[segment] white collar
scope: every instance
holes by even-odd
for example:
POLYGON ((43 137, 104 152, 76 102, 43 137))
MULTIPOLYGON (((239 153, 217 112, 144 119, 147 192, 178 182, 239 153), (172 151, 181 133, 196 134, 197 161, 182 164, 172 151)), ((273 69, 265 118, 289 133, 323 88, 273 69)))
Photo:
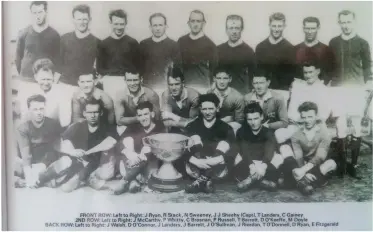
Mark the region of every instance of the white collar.
POLYGON ((210 128, 213 126, 216 121, 216 118, 215 118, 210 122, 209 122, 204 119, 203 118, 203 122, 205 126, 205 127, 210 128))
MULTIPOLYGON (((90 96, 96 99, 97 100, 101 98, 101 92, 98 88, 94 87, 93 91, 90 96)), ((78 97, 81 98, 87 99, 87 95, 85 94, 80 90, 79 91, 78 97)))
POLYGON ((216 86, 213 90, 213 91, 218 97, 222 97, 224 98, 230 94, 232 90, 231 87, 229 87, 223 92, 225 93, 221 93, 221 90, 220 92, 216 86))
POLYGON ((342 33, 341 36, 342 39, 345 40, 349 40, 355 37, 356 35, 357 37, 357 33, 356 32, 352 32, 350 35, 346 35, 342 33))
POLYGON ((270 43, 274 45, 279 43, 280 42, 285 38, 282 36, 278 39, 276 40, 271 36, 268 37, 270 43))
POLYGON ((90 32, 89 28, 86 32, 82 33, 80 31, 76 30, 74 32, 76 36, 78 39, 82 39, 86 37, 90 34, 90 32))
POLYGON ((189 33, 189 37, 193 40, 196 40, 203 37, 204 36, 204 32, 202 31, 200 32, 196 35, 194 35, 191 33, 189 33))
MULTIPOLYGON (((272 95, 270 90, 268 89, 266 93, 264 95, 262 99, 263 101, 267 101, 268 99, 272 98, 272 95)), ((254 89, 253 91, 253 94, 251 100, 253 101, 257 101, 257 102, 261 100, 258 98, 256 93, 254 89)))
POLYGON ((32 27, 35 32, 40 33, 49 27, 48 23, 46 21, 45 25, 41 26, 41 27, 37 25, 32 24, 32 27))
POLYGON ((126 34, 125 31, 122 36, 119 37, 114 33, 113 32, 110 34, 110 38, 111 37, 114 39, 119 39, 123 38, 126 34))
POLYGON ((90 133, 93 133, 97 131, 99 127, 99 125, 95 126, 96 127, 90 126, 87 122, 88 126, 88 129, 90 133))
POLYGON ((229 40, 228 41, 228 45, 231 47, 236 47, 242 44, 243 44, 243 40, 240 38, 238 41, 234 42, 234 43, 229 40))
MULTIPOLYGON (((184 87, 180 97, 180 101, 179 99, 180 102, 183 101, 188 98, 188 93, 186 88, 184 87)), ((177 101, 173 96, 169 93, 173 99, 175 99, 177 101)))
POLYGON ((313 84, 309 85, 306 81, 306 85, 309 86, 317 86, 324 85, 323 81, 322 81, 320 79, 316 80, 313 84))
POLYGON ((152 131, 155 127, 155 124, 153 123, 151 123, 150 127, 147 129, 144 128, 144 130, 147 134, 152 131))
POLYGON ((319 43, 319 39, 318 41, 317 39, 313 41, 311 43, 307 43, 305 40, 304 43, 307 47, 312 47, 319 43))
POLYGON ((166 36, 168 35, 164 34, 160 37, 158 37, 152 36, 152 40, 157 43, 162 41, 166 39, 168 37, 166 36))

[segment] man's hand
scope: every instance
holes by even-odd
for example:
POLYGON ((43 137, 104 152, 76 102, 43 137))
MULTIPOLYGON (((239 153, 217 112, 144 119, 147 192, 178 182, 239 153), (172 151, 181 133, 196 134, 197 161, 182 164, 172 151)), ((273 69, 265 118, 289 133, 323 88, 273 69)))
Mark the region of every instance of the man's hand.
POLYGON ((194 159, 190 162, 199 168, 202 169, 208 169, 212 167, 208 164, 206 159, 196 159, 198 158, 194 159))
POLYGON ((141 161, 140 157, 136 152, 132 151, 127 151, 123 154, 127 157, 128 161, 128 163, 131 165, 135 165, 139 163, 141 161))
POLYGON ((309 173, 305 174, 305 177, 311 182, 315 181, 317 179, 313 174, 309 173))
POLYGON ((269 119, 268 121, 267 119, 267 121, 263 123, 263 125, 264 127, 268 128, 269 119))
POLYGON ((161 114, 162 119, 165 120, 170 119, 174 121, 179 121, 180 119, 180 117, 176 115, 171 112, 167 111, 163 111, 161 114))
POLYGON ((258 179, 262 179, 264 176, 266 172, 267 165, 264 163, 257 162, 259 163, 255 163, 256 169, 255 167, 256 171, 256 172, 258 179))
POLYGON ((301 179, 305 174, 304 170, 301 168, 297 168, 292 171, 293 175, 293 176, 297 181, 301 179))
POLYGON ((26 176, 26 186, 29 188, 36 188, 38 184, 39 180, 38 181, 38 177, 33 174, 26 176))
POLYGON ((86 156, 86 152, 84 150, 80 149, 74 149, 71 153, 70 155, 77 158, 82 158, 85 154, 86 156))

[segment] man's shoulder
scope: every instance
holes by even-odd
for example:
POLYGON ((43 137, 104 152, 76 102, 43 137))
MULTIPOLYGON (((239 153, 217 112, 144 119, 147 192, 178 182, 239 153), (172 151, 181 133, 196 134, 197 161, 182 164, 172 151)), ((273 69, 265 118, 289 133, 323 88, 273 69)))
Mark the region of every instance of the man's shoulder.
POLYGON ((231 91, 230 95, 232 95, 230 96, 236 99, 243 99, 243 95, 238 91, 234 88, 232 87, 230 87, 231 91))
POLYGON ((217 47, 219 51, 224 50, 229 48, 228 42, 224 42, 224 43, 219 44, 217 47))
POLYGON ((125 36, 125 37, 128 42, 132 44, 139 44, 137 40, 134 38, 128 35, 125 36))
POLYGON ((342 39, 340 35, 334 37, 330 40, 329 45, 333 45, 340 42, 342 39))
POLYGON ((58 126, 58 128, 60 124, 59 123, 57 120, 47 117, 45 117, 44 121, 45 125, 52 126, 58 126))
POLYGON ((189 34, 184 34, 186 35, 182 35, 180 38, 179 36, 178 42, 184 42, 188 40, 192 40, 189 38, 189 34))
POLYGON ((270 44, 268 38, 265 39, 258 43, 257 47, 256 45, 256 50, 259 49, 260 49, 269 45, 270 44))
POLYGON ((29 120, 24 120, 17 126, 17 130, 21 132, 25 132, 29 131, 29 129, 31 121, 29 120))
POLYGON ((72 31, 73 32, 68 32, 62 35, 61 37, 61 41, 65 42, 63 41, 69 41, 74 38, 74 32, 72 31))
POLYGON ((186 91, 187 89, 188 98, 192 100, 198 97, 199 97, 200 93, 196 90, 190 87, 185 87, 186 91))
POLYGON ((366 46, 364 45, 369 45, 368 41, 364 39, 358 35, 357 34, 356 39, 361 45, 366 46))
POLYGON ((57 31, 57 30, 50 26, 47 26, 49 27, 45 30, 49 30, 47 31, 53 35, 53 36, 60 37, 60 35, 57 31))
POLYGON ((275 101, 284 101, 284 99, 283 95, 282 95, 274 90, 273 89, 269 89, 270 93, 271 93, 272 97, 275 101))
POLYGON ((143 89, 145 94, 146 94, 146 95, 151 97, 156 96, 158 97, 158 94, 152 89, 148 87, 142 86, 143 89))
POLYGON ((31 25, 30 25, 26 27, 20 30, 19 29, 18 36, 22 38, 23 37, 27 36, 27 35, 32 33, 33 31, 33 29, 31 25))
POLYGON ((219 118, 217 118, 215 124, 216 122, 216 125, 220 131, 221 130, 226 131, 233 130, 231 126, 227 123, 223 121, 219 118))
POLYGON ((75 131, 83 129, 85 127, 87 127, 87 121, 85 120, 80 120, 82 121, 75 122, 69 125, 67 129, 66 128, 66 132, 71 131, 75 131))
POLYGON ((246 102, 250 102, 254 95, 255 94, 254 91, 252 91, 244 95, 244 99, 246 102))
POLYGON ((139 46, 146 46, 152 43, 153 42, 151 37, 147 37, 149 38, 143 39, 142 42, 141 40, 139 44, 141 45, 139 46))
POLYGON ((216 47, 215 43, 210 39, 211 38, 206 35, 204 35, 204 36, 200 38, 205 41, 206 41, 207 44, 212 45, 215 47, 216 47))

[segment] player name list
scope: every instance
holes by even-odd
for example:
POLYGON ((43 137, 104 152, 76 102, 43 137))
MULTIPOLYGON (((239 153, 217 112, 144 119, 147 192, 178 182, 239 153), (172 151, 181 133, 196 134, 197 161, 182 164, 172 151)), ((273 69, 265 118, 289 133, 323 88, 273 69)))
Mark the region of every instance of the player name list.
POLYGON ((167 212, 157 213, 143 213, 82 213, 72 222, 45 222, 45 228, 91 228, 93 229, 126 228, 132 229, 137 228, 193 228, 199 229, 204 228, 232 228, 232 227, 265 229, 268 228, 287 228, 291 227, 295 229, 300 228, 338 228, 340 222, 316 221, 310 221, 304 214, 291 212, 275 213, 253 212, 225 213, 227 212, 205 213, 192 213, 188 212, 178 213, 171 213, 167 212))

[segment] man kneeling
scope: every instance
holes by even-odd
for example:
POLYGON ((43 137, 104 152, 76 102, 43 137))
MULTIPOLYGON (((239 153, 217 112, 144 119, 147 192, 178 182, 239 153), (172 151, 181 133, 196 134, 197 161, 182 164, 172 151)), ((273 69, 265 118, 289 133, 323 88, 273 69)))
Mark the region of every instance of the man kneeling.
POLYGON ((243 192, 249 189, 253 184, 258 183, 261 187, 270 191, 276 190, 276 185, 279 174, 278 169, 283 161, 282 156, 276 152, 277 144, 273 130, 263 126, 263 111, 258 102, 254 102, 247 105, 244 110, 246 121, 237 133, 237 140, 239 153, 237 156, 234 169, 235 169, 236 178, 239 182, 237 186, 237 191, 243 192))
POLYGON ((192 184, 188 185, 185 190, 188 193, 196 193, 201 192, 210 193, 214 191, 213 179, 221 179, 227 175, 228 171, 228 167, 231 163, 231 154, 234 154, 232 148, 235 138, 233 130, 227 123, 216 117, 219 104, 219 99, 215 94, 209 93, 200 96, 199 102, 201 114, 197 119, 190 123, 187 129, 187 133, 190 138, 193 145, 190 149, 191 156, 186 163, 186 173, 195 180, 192 184))
POLYGON ((143 145, 143 138, 151 135, 165 132, 165 128, 162 124, 155 121, 155 113, 153 108, 153 104, 148 101, 144 101, 139 103, 136 108, 137 119, 140 123, 129 126, 127 130, 121 135, 120 141, 117 145, 117 149, 120 154, 119 161, 119 168, 122 179, 112 189, 112 194, 117 195, 121 194, 127 191, 134 193, 140 191, 142 184, 146 183, 152 173, 158 169, 159 163, 156 157, 151 152, 149 147, 143 145))
POLYGON ((312 102, 305 102, 300 105, 298 109, 303 123, 303 127, 299 128, 291 138, 291 142, 294 153, 288 145, 282 147, 281 152, 284 159, 283 168, 285 185, 290 186, 295 183, 299 189, 303 194, 308 195, 312 194, 315 187, 319 187, 324 186, 327 182, 327 174, 336 169, 336 165, 335 161, 327 158, 328 153, 331 141, 331 138, 325 124, 317 119, 318 108, 316 104, 312 102))

